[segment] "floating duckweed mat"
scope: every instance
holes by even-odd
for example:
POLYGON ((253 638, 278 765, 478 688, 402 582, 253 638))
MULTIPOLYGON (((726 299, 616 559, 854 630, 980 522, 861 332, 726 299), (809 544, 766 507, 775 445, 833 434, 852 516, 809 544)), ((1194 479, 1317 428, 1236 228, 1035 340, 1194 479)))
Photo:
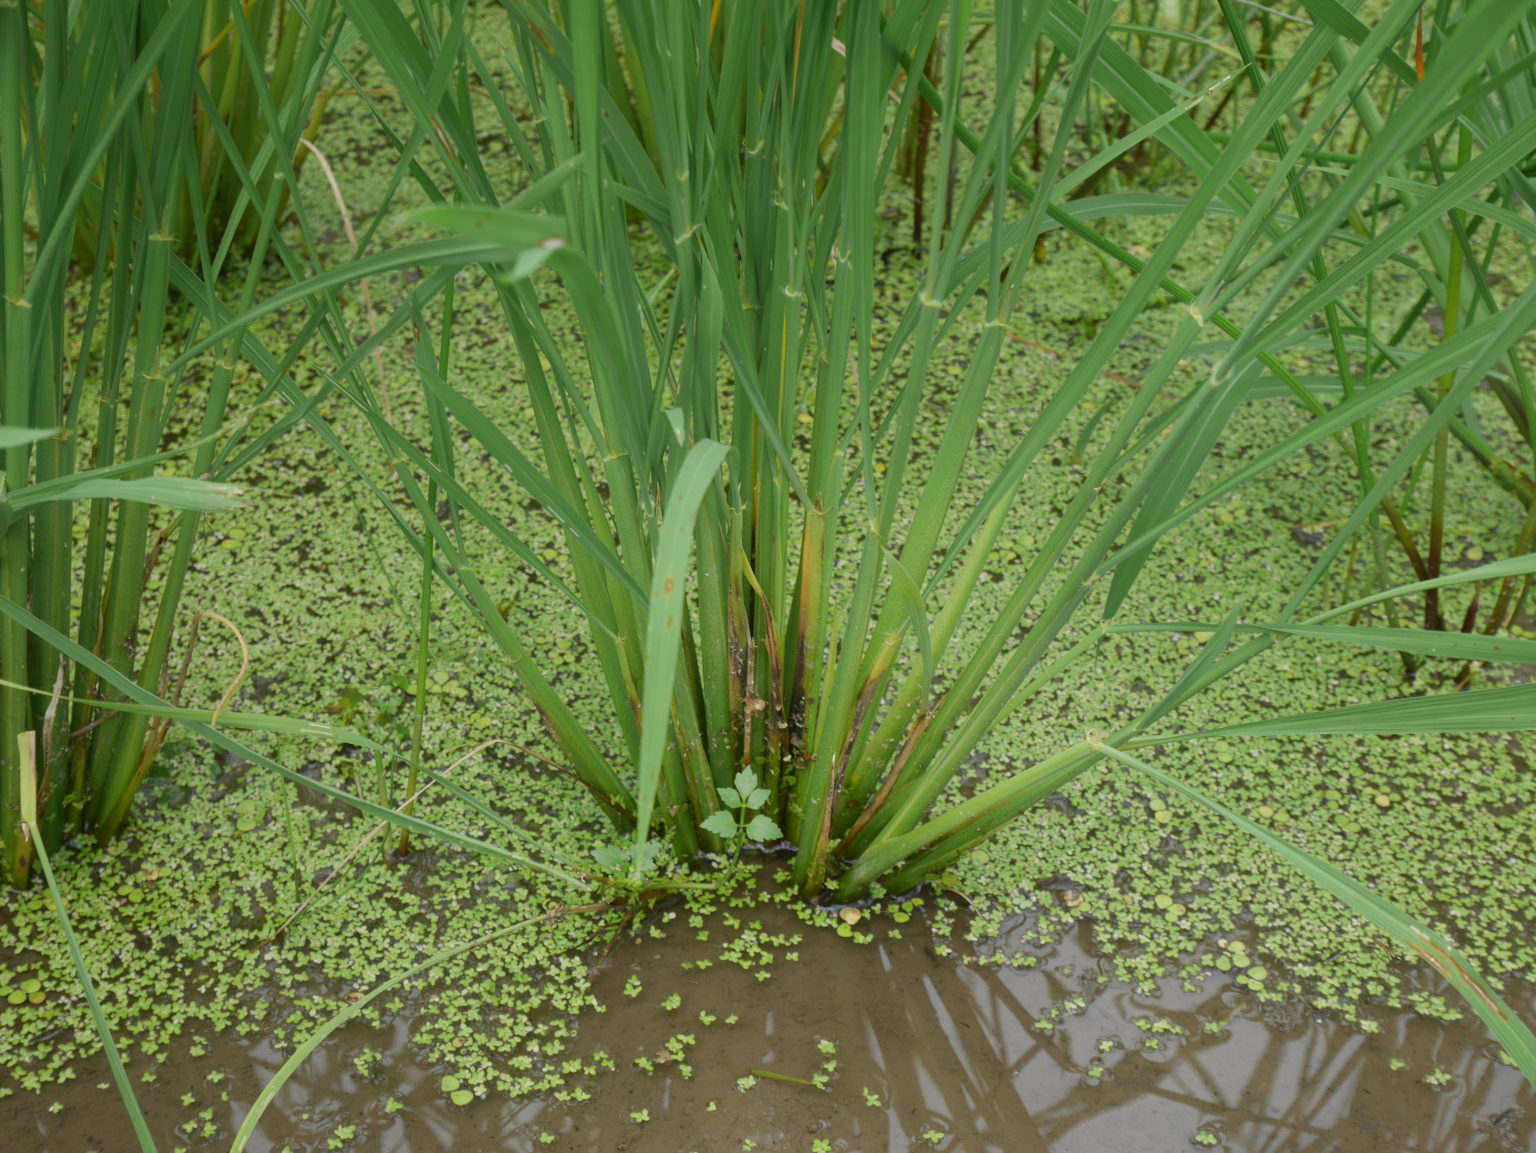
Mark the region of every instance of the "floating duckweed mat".
MULTIPOLYGON (((1514 1069, 1499 1065, 1477 1021, 1439 1024, 1405 1011, 1385 1011, 1381 1031, 1369 1035, 1295 1001, 1268 1004, 1216 971, 1191 985, 1167 977, 1139 991, 1120 983, 1083 922, 1043 954, 1029 944, 1035 912, 1014 916, 991 949, 1036 961, 1029 969, 970 964, 936 954, 930 919, 936 909, 967 920, 941 897, 819 913, 759 891, 771 869, 744 878, 732 899, 672 900, 585 956, 594 1005, 557 1057, 563 1085, 516 1099, 479 1091, 453 1056, 432 1064, 411 1037, 422 1006, 416 997, 377 1026, 355 1022, 331 1037, 281 1092, 256 1131, 252 1153, 369 1148, 385 1153, 480 1153, 550 1149, 578 1153, 757 1149, 880 1149, 980 1153, 1088 1149, 1111 1153, 1187 1146, 1256 1150, 1525 1148, 1536 1134, 1536 1093, 1514 1069)), ((220 1035, 167 1062, 145 1094, 151 1123, 171 1147, 219 1150, 284 1057, 267 1039, 220 1035)), ((0 1138, 22 1148, 46 1135, 49 1147, 101 1149, 103 1091, 78 1082, 11 1104, 0 1138)), ((1536 998, 1524 984, 1510 998, 1527 1011, 1536 998)), ((314 991, 334 1002, 341 985, 314 991)))

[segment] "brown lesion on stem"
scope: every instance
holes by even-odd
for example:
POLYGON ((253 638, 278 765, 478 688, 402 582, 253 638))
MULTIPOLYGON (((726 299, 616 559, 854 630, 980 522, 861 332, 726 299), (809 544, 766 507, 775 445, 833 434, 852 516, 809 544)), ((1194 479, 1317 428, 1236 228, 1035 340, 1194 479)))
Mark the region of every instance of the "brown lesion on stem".
POLYGON ((936 714, 936 705, 920 715, 905 739, 902 750, 889 770, 884 776, 876 793, 860 812, 854 823, 832 851, 832 856, 841 858, 848 852, 855 841, 888 801, 900 779, 904 770, 918 743, 936 714))

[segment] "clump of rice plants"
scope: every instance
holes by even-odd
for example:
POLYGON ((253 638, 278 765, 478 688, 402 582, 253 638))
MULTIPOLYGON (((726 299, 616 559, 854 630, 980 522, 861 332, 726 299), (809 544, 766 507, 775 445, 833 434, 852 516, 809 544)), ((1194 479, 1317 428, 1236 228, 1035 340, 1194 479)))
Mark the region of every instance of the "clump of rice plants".
MULTIPOLYGON (((1386 120, 1361 133, 1347 173, 1313 187, 1313 139, 1353 116, 1360 83, 1412 50, 1417 6, 1397 3, 1366 34, 1348 19, 1315 22, 1272 60, 1244 50, 1241 24, 1226 20, 1253 84, 1220 143, 1186 115, 1205 93, 1173 91, 1111 36, 1114 5, 1050 3, 994 13, 984 41, 964 4, 737 5, 507 1, 506 52, 493 70, 456 15, 414 22, 383 0, 355 0, 347 8, 412 116, 437 130, 399 138, 402 158, 437 201, 417 222, 446 229, 495 279, 538 444, 530 453, 454 383, 452 295, 443 298, 434 335, 423 291, 406 305, 421 332, 416 363, 430 428, 398 427, 365 379, 348 390, 395 462, 393 517, 495 639, 566 763, 606 810, 618 838, 594 852, 606 883, 639 891, 660 883, 672 865, 728 850, 743 826, 741 772, 751 773, 752 813, 793 845, 795 883, 809 899, 910 889, 1092 765, 1110 762, 1156 777, 1145 752, 1171 741, 1309 733, 1484 731, 1526 727, 1530 687, 1380 702, 1301 717, 1261 717, 1197 733, 1168 727, 1178 708, 1283 639, 1319 639, 1469 660, 1525 659, 1522 643, 1335 623, 1393 601, 1530 573, 1529 554, 1370 591, 1342 606, 1306 607, 1490 371, 1511 361, 1536 309, 1531 289, 1481 312, 1365 389, 1347 390, 1270 450, 1219 477, 1206 464, 1233 413, 1280 388, 1311 396, 1288 352, 1322 316, 1353 305, 1352 289, 1523 156, 1527 129, 1476 126, 1458 174, 1404 208, 1391 228, 1362 241, 1347 229, 1402 163, 1469 112, 1455 100, 1517 33, 1519 14, 1480 9, 1440 24, 1439 59, 1386 120), (1278 464, 1341 440, 1396 399, 1433 386, 1440 398, 1390 460, 1376 463, 1307 576, 1274 619, 1135 622, 1120 615, 1159 538, 1278 464), (955 499, 1005 342, 1028 300, 1037 242, 1053 229, 1071 233, 1136 274, 1124 296, 974 505, 955 499), (963 801, 938 803, 990 732, 1095 653, 1109 632, 1198 633, 1206 643, 1178 681, 1111 732, 1072 726, 1029 763, 995 770, 963 801), (1030 476, 1150 303, 1171 295, 1186 316, 1084 445, 1081 483, 1049 534, 1005 574, 1013 589, 973 646, 955 643, 1015 503, 1030 500, 1030 476), (578 720, 516 620, 490 591, 495 571, 475 533, 559 589, 582 618, 611 710, 608 734, 578 720), (940 172, 914 293, 878 325, 876 217, 917 106, 932 113, 940 172), (570 567, 535 551, 469 491, 456 452, 466 434, 563 533, 570 567), (1181 197, 1070 197, 1097 170, 1152 137, 1195 178, 1181 197), (1040 45, 1072 65, 1051 108, 1050 147, 1033 175, 1017 159, 1045 113, 1026 75, 1040 45), (1213 214, 1238 218, 1213 275, 1196 288, 1177 283, 1179 256, 1213 214), (1093 94, 1129 110, 1139 127, 1083 158, 1075 128, 1093 94), (478 155, 485 107, 517 159, 519 192, 507 200, 478 155), (1156 250, 1137 254, 1116 242, 1108 218, 1143 212, 1172 218, 1156 250), (551 328, 540 300, 559 291, 577 312, 578 342, 551 328), (968 70, 984 69, 996 101, 977 110, 963 98, 968 70), (916 429, 940 412, 943 427, 931 452, 915 453, 916 429), (967 315, 982 335, 957 357, 948 347, 967 315), (644 76, 644 117, 618 83, 644 76), (1312 191, 1296 220, 1280 218, 1301 183, 1312 191), (500 94, 486 104, 455 98, 453 86, 500 94), (618 69, 612 20, 626 30, 618 69)), ((1469 973, 1459 958, 1377 904, 1344 875, 1308 864, 1310 872, 1456 982, 1469 973)), ((1488 987, 1471 978, 1462 991, 1490 1006, 1488 987)))
POLYGON ((240 495, 229 483, 249 421, 244 401, 235 399, 243 362, 261 361, 270 394, 290 382, 249 334, 250 310, 274 236, 277 215, 338 27, 329 4, 287 12, 277 76, 269 82, 262 42, 248 38, 249 21, 271 15, 227 5, 212 46, 202 42, 204 4, 190 0, 137 0, 129 5, 9 5, 0 10, 0 364, 0 446, 5 458, 0 538, 0 866, 9 885, 26 884, 34 843, 20 830, 21 765, 36 758, 39 812, 31 834, 53 848, 86 831, 105 841, 120 828, 168 730, 165 697, 176 697, 196 626, 179 604, 201 514, 228 508, 240 495), (198 68, 226 52, 216 96, 198 68), (238 231, 245 265, 237 271, 230 257, 238 231), (150 700, 125 701, 134 686, 150 700))

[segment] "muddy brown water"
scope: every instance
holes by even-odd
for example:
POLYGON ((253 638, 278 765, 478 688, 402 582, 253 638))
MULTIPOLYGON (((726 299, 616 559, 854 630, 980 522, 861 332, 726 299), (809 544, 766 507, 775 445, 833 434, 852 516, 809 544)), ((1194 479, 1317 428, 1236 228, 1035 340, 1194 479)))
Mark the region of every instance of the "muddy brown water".
MULTIPOLYGON (((875 939, 859 944, 770 905, 708 918, 706 942, 685 913, 657 914, 641 935, 594 959, 596 992, 607 1012, 584 1017, 573 1057, 606 1051, 616 1068, 571 1080, 583 1101, 486 1099, 455 1107, 410 1042, 409 1008, 383 1029, 352 1026, 334 1036, 281 1092, 250 1147, 254 1151, 368 1150, 383 1153, 481 1153, 546 1149, 590 1153, 682 1153, 948 1150, 975 1153, 1151 1153, 1209 1148, 1269 1153, 1536 1150, 1536 1091, 1495 1058, 1498 1048, 1476 1021, 1446 1024, 1380 1011, 1381 1032, 1369 1036, 1291 1005, 1261 1006, 1224 980, 1191 991, 1171 980, 1150 995, 1107 980, 1084 928, 1027 969, 965 964, 939 955, 920 917, 900 927, 883 918, 861 924, 875 939), (721 951, 755 932, 774 958, 772 964, 734 965, 721 951), (827 1089, 759 1076, 749 1089, 737 1084, 755 1070, 808 1081, 824 1071, 827 1089), (368 1045, 386 1056, 365 1078, 353 1060, 368 1045)), ((256 1094, 285 1058, 268 1043, 219 1042, 202 1062, 162 1066, 142 1102, 162 1151, 224 1149, 256 1094), (206 1095, 208 1070, 225 1069, 229 1100, 213 1115, 209 1137, 190 1131, 181 1093, 206 1095)), ((18 1096, 0 1103, 0 1151, 115 1152, 137 1147, 113 1091, 95 1088, 105 1071, 93 1070, 42 1097, 18 1096)), ((1527 1014, 1536 1008, 1531 988, 1510 989, 1511 1002, 1527 1014)))

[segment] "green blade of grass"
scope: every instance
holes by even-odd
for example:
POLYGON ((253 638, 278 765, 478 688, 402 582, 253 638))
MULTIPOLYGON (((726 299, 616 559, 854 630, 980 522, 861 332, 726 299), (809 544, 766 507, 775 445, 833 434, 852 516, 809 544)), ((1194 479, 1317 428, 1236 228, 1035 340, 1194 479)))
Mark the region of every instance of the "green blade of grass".
MULTIPOLYGON (((666 746, 685 605, 685 591, 697 512, 707 491, 717 483, 717 475, 730 450, 717 442, 703 441, 690 447, 675 480, 658 533, 646 623, 640 754, 637 765, 636 837, 631 876, 638 881, 654 803, 660 787, 663 754, 666 746)), ((684 792, 679 788, 671 800, 682 803, 684 792)))
POLYGON ((1429 580, 1413 582, 1377 592, 1315 615, 1302 623, 1310 625, 1356 612, 1360 609, 1388 600, 1411 596, 1433 589, 1445 588, 1461 584, 1500 580, 1509 577, 1530 575, 1536 572, 1536 553, 1502 559, 1472 568, 1451 573, 1429 580))
POLYGON ((43 430, 9 427, 0 428, 0 450, 19 447, 40 442, 58 435, 58 430, 49 429, 43 430))
POLYGON ((1484 662, 1536 664, 1536 641, 1515 638, 1403 628, 1337 627, 1306 625, 1274 625, 1257 624, 1243 627, 1286 636, 1294 636, 1399 652, 1409 652, 1432 657, 1484 662))
POLYGON ((1271 736, 1349 734, 1463 733, 1523 731, 1536 728, 1536 683, 1494 689, 1383 700, 1316 712, 1241 723, 1197 732, 1147 736, 1134 741, 1134 748, 1220 736, 1271 736))
POLYGON ((42 871, 55 913, 86 1002, 93 1026, 102 1044, 107 1062, 140 1148, 145 1153, 157 1153, 157 1148, 138 1102, 96 991, 67 911, 67 901, 54 875, 43 838, 33 834, 38 827, 34 743, 35 734, 28 732, 19 740, 18 754, 25 783, 21 793, 20 814, 21 826, 42 871))
POLYGON ((26 486, 7 495, 5 501, 14 512, 21 512, 47 503, 98 499, 136 502, 170 508, 211 512, 226 511, 239 507, 243 502, 244 490, 234 485, 182 477, 162 476, 137 479, 105 479, 82 476, 61 478, 43 485, 26 486))

